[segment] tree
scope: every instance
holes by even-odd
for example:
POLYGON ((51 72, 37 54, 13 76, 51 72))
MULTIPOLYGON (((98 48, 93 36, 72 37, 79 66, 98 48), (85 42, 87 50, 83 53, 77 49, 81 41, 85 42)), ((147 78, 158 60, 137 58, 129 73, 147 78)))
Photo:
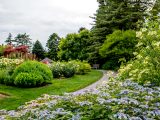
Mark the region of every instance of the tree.
POLYGON ((84 30, 88 30, 84 27, 80 27, 78 31, 78 33, 79 33, 84 30))
POLYGON ((125 61, 129 61, 134 56, 133 53, 136 49, 135 50, 135 46, 137 43, 136 32, 132 30, 123 31, 119 30, 117 30, 112 33, 113 34, 108 35, 104 43, 100 49, 100 55, 106 59, 105 68, 106 69, 114 69, 119 68, 120 64, 120 59, 125 59, 125 61))
POLYGON ((13 39, 12 38, 12 34, 10 32, 5 42, 8 44, 12 44, 13 39))
POLYGON ((50 36, 47 42, 46 46, 48 47, 48 51, 47 56, 51 59, 57 61, 58 59, 57 53, 59 49, 58 48, 59 42, 61 38, 57 35, 59 34, 54 33, 51 35, 50 36))
POLYGON ((37 40, 33 46, 32 53, 36 55, 36 57, 40 58, 38 59, 43 59, 44 57, 45 52, 43 47, 41 43, 39 43, 41 42, 37 40))
POLYGON ((155 0, 155 4, 150 8, 152 8, 150 12, 152 16, 152 17, 156 17, 156 18, 160 16, 159 14, 160 12, 160 0, 155 0))
POLYGON ((88 60, 89 55, 88 52, 88 47, 91 45, 90 40, 90 31, 85 29, 86 30, 83 30, 79 33, 75 33, 69 34, 65 37, 67 38, 62 38, 60 43, 59 46, 60 51, 58 52, 58 56, 59 56, 61 60, 77 60, 75 59, 84 60, 88 60))
POLYGON ((107 35, 112 33, 115 30, 123 30, 134 29, 134 30, 138 29, 136 24, 139 20, 144 21, 144 19, 147 14, 146 13, 147 8, 148 10, 148 5, 151 4, 152 0, 145 0, 147 1, 141 0, 102 0, 98 0, 99 6, 99 10, 98 8, 97 12, 93 18, 95 23, 94 23, 91 31, 92 35, 91 39, 93 44, 90 47, 90 61, 95 62, 101 62, 102 60, 102 59, 98 53, 100 48, 104 42, 105 39, 107 35))
POLYGON ((15 38, 14 42, 16 43, 16 47, 17 46, 23 45, 31 47, 31 43, 32 45, 31 40, 29 36, 29 34, 28 36, 25 32, 24 34, 18 34, 15 38))

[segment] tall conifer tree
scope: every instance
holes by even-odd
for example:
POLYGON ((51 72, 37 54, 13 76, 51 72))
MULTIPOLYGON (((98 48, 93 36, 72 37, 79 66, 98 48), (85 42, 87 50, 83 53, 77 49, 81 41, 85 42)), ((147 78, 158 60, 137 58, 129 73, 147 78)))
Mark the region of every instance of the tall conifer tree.
POLYGON ((115 30, 120 30, 137 29, 137 24, 136 24, 139 20, 144 21, 146 15, 147 15, 145 11, 149 8, 148 7, 152 0, 97 0, 99 4, 99 8, 93 18, 95 23, 93 26, 91 33, 92 33, 91 42, 92 40, 92 46, 90 46, 90 58, 89 58, 91 62, 102 62, 102 59, 100 55, 99 54, 99 50, 102 45, 106 39, 106 37, 107 35, 112 33, 115 30))

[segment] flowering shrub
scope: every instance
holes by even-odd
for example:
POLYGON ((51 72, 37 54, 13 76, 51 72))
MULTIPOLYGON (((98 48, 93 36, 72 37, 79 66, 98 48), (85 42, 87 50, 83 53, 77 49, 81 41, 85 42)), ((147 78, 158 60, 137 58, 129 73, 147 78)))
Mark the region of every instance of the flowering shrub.
POLYGON ((155 85, 159 86, 160 84, 160 31, 159 22, 157 21, 149 21, 151 22, 147 22, 145 26, 141 31, 137 32, 137 36, 139 39, 139 41, 137 45, 138 52, 133 53, 136 55, 135 60, 129 62, 126 66, 122 66, 120 70, 119 69, 120 75, 120 79, 124 79, 129 78, 136 81, 141 84, 150 83, 153 85, 155 85))
POLYGON ((84 61, 83 62, 74 60, 72 61, 68 62, 74 66, 76 71, 75 70, 76 74, 86 74, 86 73, 91 71, 91 67, 90 64, 84 61))
POLYGON ((22 63, 23 63, 24 60, 22 59, 13 59, 4 58, 0 59, 0 83, 3 84, 10 85, 14 85, 12 77, 13 72, 16 67, 22 63))
POLYGON ((0 68, 2 68, 13 67, 11 66, 15 67, 19 65, 25 61, 22 59, 13 59, 3 58, 1 59, 0 60, 0 68))
POLYGON ((87 119, 85 120, 94 119, 102 119, 125 120, 151 120, 155 119, 156 120, 160 119, 160 87, 156 87, 150 88, 146 86, 142 86, 134 82, 129 80, 123 81, 118 81, 114 79, 110 79, 110 80, 100 86, 96 89, 79 94, 67 94, 67 93, 62 96, 50 95, 45 95, 32 101, 25 103, 25 105, 19 107, 18 110, 10 110, 12 111, 1 110, 0 113, 2 120, 6 118, 19 120, 23 119, 27 119, 31 120, 34 119, 38 119, 42 120, 43 119, 47 120, 54 119, 52 120, 61 119, 69 119, 76 120, 87 119))
POLYGON ((84 74, 90 71, 91 70, 91 66, 87 63, 86 62, 74 61, 71 61, 67 62, 54 62, 51 67, 52 72, 53 76, 53 77, 57 78, 62 77, 67 77, 65 78, 72 77, 75 73, 78 74, 84 74))

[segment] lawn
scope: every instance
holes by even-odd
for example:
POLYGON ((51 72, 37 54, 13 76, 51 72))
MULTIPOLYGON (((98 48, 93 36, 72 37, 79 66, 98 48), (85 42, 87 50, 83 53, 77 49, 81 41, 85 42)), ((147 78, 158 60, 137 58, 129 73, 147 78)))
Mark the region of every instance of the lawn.
POLYGON ((90 73, 83 75, 76 75, 71 78, 63 79, 54 79, 52 82, 52 84, 45 86, 37 88, 20 88, 8 86, 2 85, 0 85, 0 93, 6 94, 10 96, 9 97, 1 99, 0 100, 1 106, 0 104, 0 109, 4 109, 8 110, 15 109, 19 106, 24 104, 26 102, 35 99, 43 94, 51 94, 60 95, 66 92, 72 92, 80 89, 85 87, 101 78, 102 76, 102 72, 94 70, 93 69, 90 73))

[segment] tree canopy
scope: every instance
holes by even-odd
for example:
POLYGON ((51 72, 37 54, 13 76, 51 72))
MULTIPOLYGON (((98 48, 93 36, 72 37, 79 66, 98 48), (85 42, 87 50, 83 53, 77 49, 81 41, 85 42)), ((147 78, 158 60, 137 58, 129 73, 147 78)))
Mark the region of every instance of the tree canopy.
POLYGON ((42 59, 44 58, 45 54, 44 48, 43 47, 41 43, 39 43, 41 42, 37 40, 33 46, 32 53, 36 55, 37 58, 42 59))
POLYGON ((91 45, 90 40, 90 31, 86 29, 83 30, 79 32, 81 33, 75 33, 69 34, 64 38, 62 38, 60 43, 59 46, 60 51, 58 53, 59 58, 62 60, 71 60, 69 59, 73 60, 77 59, 82 60, 88 60, 89 55, 88 52, 88 47, 91 45))
POLYGON ((54 34, 50 35, 48 40, 46 44, 46 47, 48 47, 48 52, 47 56, 51 59, 57 61, 58 59, 57 53, 59 49, 58 48, 59 43, 61 38, 59 37, 57 33, 52 33, 54 34))

